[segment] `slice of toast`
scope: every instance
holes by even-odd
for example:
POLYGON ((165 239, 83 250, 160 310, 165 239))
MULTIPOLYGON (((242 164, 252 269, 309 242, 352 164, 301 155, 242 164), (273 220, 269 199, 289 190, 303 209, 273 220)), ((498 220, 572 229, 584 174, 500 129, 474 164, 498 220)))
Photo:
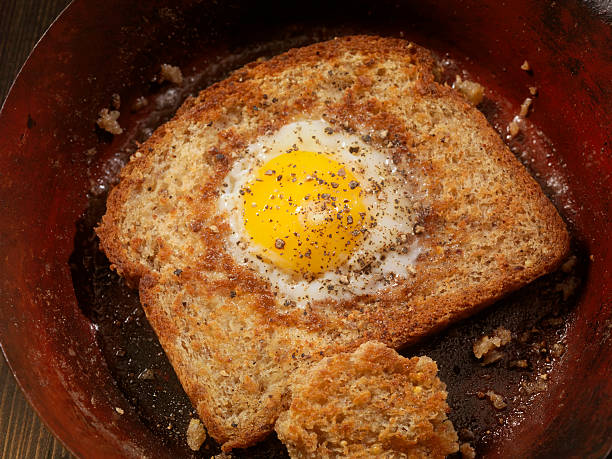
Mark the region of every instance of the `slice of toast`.
POLYGON ((363 344, 353 353, 343 353, 328 357, 315 364, 291 390, 292 398, 290 409, 280 415, 275 427, 280 440, 286 445, 292 459, 321 458, 411 457, 441 459, 459 450, 458 438, 451 421, 447 418, 446 387, 437 376, 437 364, 428 357, 403 358, 382 343, 368 342, 363 344))
POLYGON ((120 183, 110 192, 106 214, 97 230, 103 248, 117 272, 140 291, 142 305, 184 387, 211 435, 227 449, 248 446, 270 433, 280 412, 288 406, 290 384, 304 369, 325 356, 354 349, 365 341, 376 340, 397 348, 478 311, 513 290, 556 268, 568 250, 569 236, 555 208, 481 114, 452 89, 435 81, 436 62, 427 50, 401 40, 356 35, 297 49, 259 64, 251 64, 185 102, 173 120, 158 128, 122 171, 120 183), (378 150, 410 166, 411 173, 426 191, 427 203, 421 208, 414 236, 421 246, 413 274, 398 280, 392 286, 344 301, 322 300, 301 309, 277 300, 267 279, 233 259, 226 247, 229 233, 228 217, 218 210, 217 201, 224 179, 243 150, 261 136, 278 131, 284 125, 300 119, 324 120, 338 129, 367 137, 378 150))

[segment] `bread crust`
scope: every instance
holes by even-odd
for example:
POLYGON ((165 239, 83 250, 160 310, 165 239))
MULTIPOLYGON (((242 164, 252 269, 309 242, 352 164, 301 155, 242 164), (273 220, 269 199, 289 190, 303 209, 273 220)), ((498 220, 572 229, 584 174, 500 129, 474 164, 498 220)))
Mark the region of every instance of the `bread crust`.
POLYGON ((434 81, 434 59, 427 50, 401 40, 355 35, 296 49, 259 64, 250 64, 186 101, 172 120, 156 130, 122 171, 120 182, 109 194, 107 212, 96 231, 113 268, 139 290, 144 309, 183 385, 211 435, 227 449, 252 445, 272 430, 276 417, 289 403, 288 389, 295 375, 324 356, 354 349, 364 342, 376 339, 396 349, 472 314, 532 280, 555 269, 569 250, 569 235, 556 209, 484 118, 455 91, 434 81), (223 245, 230 225, 214 210, 219 188, 240 150, 261 136, 275 131, 291 121, 323 118, 337 127, 357 132, 387 130, 389 143, 373 138, 378 148, 414 169, 431 191, 431 201, 423 215, 425 253, 418 258, 417 274, 381 291, 344 301, 321 301, 302 311, 279 305, 266 281, 233 260, 223 245), (233 386, 224 383, 218 372, 229 371, 233 386), (256 359, 257 364, 247 366, 248 359, 256 359))

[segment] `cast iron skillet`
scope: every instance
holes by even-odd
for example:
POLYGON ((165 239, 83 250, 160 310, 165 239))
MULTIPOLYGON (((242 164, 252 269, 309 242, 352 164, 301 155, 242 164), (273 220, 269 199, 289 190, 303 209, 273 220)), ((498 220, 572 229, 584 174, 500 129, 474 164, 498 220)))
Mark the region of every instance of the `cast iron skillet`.
MULTIPOLYGON (((172 436, 159 434, 170 426, 155 424, 155 403, 128 394, 131 382, 150 377, 132 373, 128 361, 123 369, 112 356, 126 355, 109 337, 107 325, 117 322, 103 306, 136 308, 121 320, 146 330, 121 336, 122 343, 136 355, 152 337, 138 310, 137 298, 108 273, 102 275, 91 230, 103 207, 103 197, 122 162, 151 128, 168 118, 182 98, 252 59, 335 35, 359 32, 406 37, 460 60, 462 68, 497 91, 510 108, 518 108, 530 84, 539 87, 537 105, 529 120, 550 139, 548 158, 534 154, 531 169, 547 191, 565 187, 563 198, 551 196, 569 225, 582 268, 582 285, 576 301, 563 315, 564 354, 548 365, 548 388, 542 395, 531 398, 519 416, 499 417, 504 428, 490 433, 480 452, 490 457, 605 457, 612 445, 612 357, 611 351, 612 315, 612 33, 604 2, 584 3, 570 0, 554 2, 404 1, 304 2, 291 7, 290 2, 180 1, 137 2, 114 0, 103 2, 77 0, 60 16, 31 55, 7 98, 0 119, 0 342, 10 366, 32 405, 51 429, 75 455, 86 457, 170 457, 186 453, 172 436), (99 109, 109 106, 113 93, 121 95, 123 135, 112 137, 94 127, 99 109), (179 64, 189 78, 183 89, 167 88, 153 81, 161 63, 179 64), (133 106, 139 96, 149 96, 154 106, 142 111, 133 106), (549 165, 562 169, 561 185, 545 174, 549 165), (527 74, 519 66, 527 58, 533 70, 527 74), (110 295, 98 288, 107 284, 116 290, 110 295)), ((152 374, 160 394, 177 386, 154 341, 143 354, 158 366, 152 374)), ((159 403, 175 407, 177 424, 185 423, 192 411, 182 393, 159 403)), ((283 455, 275 439, 242 455, 283 455)), ((441 340, 459 340, 462 332, 477 332, 468 324, 458 325, 441 340)), ((493 324, 497 313, 474 320, 493 324)), ((457 364, 458 381, 471 377, 457 364)), ((488 108, 491 119, 502 118, 494 106, 488 108)), ((513 298, 495 309, 513 308, 513 298)), ((436 341, 423 345, 435 352, 436 341)), ((201 454, 215 452, 213 444, 201 454)))

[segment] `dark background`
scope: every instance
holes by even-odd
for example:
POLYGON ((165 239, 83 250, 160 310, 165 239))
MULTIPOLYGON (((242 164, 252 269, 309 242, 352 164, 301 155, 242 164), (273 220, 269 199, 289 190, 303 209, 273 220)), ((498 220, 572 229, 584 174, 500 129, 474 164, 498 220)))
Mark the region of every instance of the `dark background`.
MULTIPOLYGON (((48 430, 27 402, 4 360, 4 356, 0 356, 0 457, 25 459, 36 458, 55 459, 60 458, 65 459, 73 457, 48 430)), ((54 19, 68 4, 70 0, 0 0, 0 101, 4 101, 13 80, 35 44, 54 19)))

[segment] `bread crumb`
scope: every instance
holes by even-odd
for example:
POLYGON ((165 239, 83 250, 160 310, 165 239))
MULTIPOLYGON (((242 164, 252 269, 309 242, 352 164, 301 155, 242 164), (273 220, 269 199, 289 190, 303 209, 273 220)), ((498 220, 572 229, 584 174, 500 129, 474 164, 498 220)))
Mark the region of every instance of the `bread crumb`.
POLYGON ((570 256, 564 263, 561 267, 561 270, 566 273, 568 273, 572 271, 576 264, 577 260, 576 256, 570 256))
POLYGON ((551 346, 550 353, 552 356, 558 358, 562 356, 565 352, 565 346, 560 343, 556 343, 551 346))
POLYGON ((141 96, 134 101, 134 102, 131 107, 131 111, 136 112, 140 110, 148 105, 148 101, 145 97, 141 96))
POLYGON ((115 407, 115 411, 119 414, 122 415, 124 414, 124 410, 123 409, 119 407, 115 407))
POLYGON ((521 66, 521 69, 528 72, 529 71, 531 70, 531 67, 527 60, 525 60, 521 66))
POLYGON ((113 93, 111 97, 111 104, 114 109, 119 110, 121 103, 121 99, 119 94, 115 93, 113 93))
POLYGON ((492 349, 484 355, 483 360, 480 365, 484 366, 489 365, 498 361, 502 359, 505 355, 505 353, 497 350, 496 349, 492 349))
POLYGON ((467 80, 463 80, 458 74, 452 87, 456 90, 462 94, 471 104, 475 106, 481 103, 484 97, 484 87, 481 85, 475 82, 467 80))
POLYGON ((101 129, 105 130, 110 133, 116 135, 122 134, 123 130, 119 124, 117 120, 120 116, 120 112, 116 110, 109 111, 109 110, 105 108, 99 111, 99 117, 96 122, 101 129))
POLYGON ((498 394, 493 391, 490 390, 485 393, 493 405, 495 409, 500 410, 501 410, 507 407, 507 403, 505 402, 504 401, 502 396, 498 394))
POLYGON ((510 138, 514 138, 520 131, 519 118, 515 117, 508 125, 507 129, 510 136, 510 138))
POLYGON ((147 368, 146 368, 139 374, 137 378, 141 380, 150 380, 154 379, 154 373, 151 369, 147 368))
POLYGON ((513 360, 509 362, 509 363, 510 368, 523 368, 523 369, 528 367, 528 364, 527 360, 521 359, 519 360, 513 360))
POLYGON ((511 332, 503 327, 497 327, 490 336, 487 335, 483 336, 473 344, 473 352, 475 357, 479 359, 486 355, 490 352, 509 343, 512 339, 511 332))
POLYGON ((532 87, 529 87, 529 91, 532 96, 536 96, 538 93, 538 88, 534 86, 530 86, 532 87))
POLYGON ((187 443, 190 449, 194 451, 198 451, 206 439, 207 435, 205 430, 200 420, 195 418, 192 418, 189 423, 186 433, 186 437, 187 443))
POLYGON ((521 384, 525 391, 529 395, 545 391, 548 387, 546 381, 539 378, 532 382, 528 381, 522 381, 521 384))
POLYGON ((459 448, 459 452, 461 453, 462 459, 475 459, 476 457, 476 453, 474 448, 468 443, 462 443, 459 448))
POLYGON ((527 97, 521 105, 519 116, 523 117, 523 118, 527 116, 532 103, 532 99, 527 97))
POLYGON ((170 81, 172 83, 179 85, 183 84, 183 76, 181 71, 179 67, 166 64, 162 64, 160 74, 160 82, 166 81, 170 81))

